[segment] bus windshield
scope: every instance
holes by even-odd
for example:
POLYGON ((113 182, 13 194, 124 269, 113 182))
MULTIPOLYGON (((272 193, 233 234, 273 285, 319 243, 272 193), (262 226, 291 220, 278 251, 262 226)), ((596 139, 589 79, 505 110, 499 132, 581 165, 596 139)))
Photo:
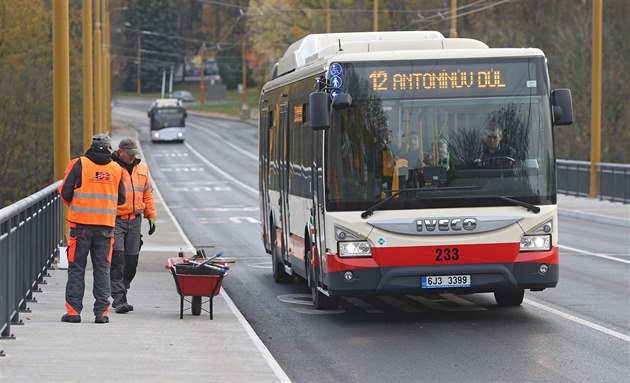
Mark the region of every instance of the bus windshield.
POLYGON ((184 109, 179 107, 175 108, 163 108, 155 108, 153 114, 151 118, 151 130, 158 130, 173 127, 184 127, 186 114, 184 109))
POLYGON ((401 189, 435 189, 430 193, 409 191, 396 196, 382 208, 386 210, 461 207, 501 206, 511 204, 500 196, 536 205, 556 204, 555 170, 546 69, 542 58, 526 58, 500 62, 483 61, 471 63, 424 61, 397 65, 345 64, 343 81, 353 100, 351 108, 333 112, 330 129, 326 133, 326 206, 329 211, 365 210, 401 189), (474 85, 481 72, 488 73, 489 83, 474 85), (463 76, 452 76, 449 83, 440 73, 450 74, 454 72, 463 76), (494 74, 484 68, 493 68, 494 74))

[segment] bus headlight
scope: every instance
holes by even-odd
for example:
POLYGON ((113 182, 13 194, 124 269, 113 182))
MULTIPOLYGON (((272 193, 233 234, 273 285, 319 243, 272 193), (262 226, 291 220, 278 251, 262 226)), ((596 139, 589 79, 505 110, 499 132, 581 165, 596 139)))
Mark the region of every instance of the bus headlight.
POLYGON ((520 245, 520 252, 537 251, 549 251, 551 248, 551 235, 526 235, 521 238, 520 245))
POLYGON ((366 241, 353 241, 351 242, 338 242, 338 255, 341 257, 371 257, 371 248, 366 241))

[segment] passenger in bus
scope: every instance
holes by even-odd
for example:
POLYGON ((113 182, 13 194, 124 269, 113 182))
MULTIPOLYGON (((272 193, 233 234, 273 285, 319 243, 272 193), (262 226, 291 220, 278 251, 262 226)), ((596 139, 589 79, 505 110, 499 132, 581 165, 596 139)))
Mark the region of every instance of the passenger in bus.
MULTIPOLYGON (((392 132, 390 144, 386 146, 383 152, 383 184, 382 188, 385 190, 397 190, 401 187, 405 186, 406 172, 402 169, 407 169, 418 161, 419 158, 416 154, 415 160, 411 161, 414 157, 411 153, 413 143, 406 142, 404 135, 400 132, 392 132)), ((416 135, 415 145, 416 143, 416 152, 418 152, 419 146, 416 135)))
POLYGON ((417 169, 421 168, 423 164, 422 157, 422 152, 420 146, 419 136, 415 133, 411 133, 408 137, 407 144, 408 144, 407 149, 400 157, 408 161, 408 167, 411 169, 417 169))
POLYGON ((425 156, 417 172, 410 172, 411 177, 411 184, 417 186, 434 186, 447 184, 453 177, 453 169, 452 158, 450 154, 448 141, 443 137, 439 136, 432 144, 425 156))
POLYGON ((497 126, 488 128, 484 132, 484 142, 482 151, 479 157, 475 161, 478 165, 485 166, 498 166, 496 167, 511 166, 514 162, 514 151, 512 147, 502 141, 503 139, 503 130, 497 126))
POLYGON ((442 166, 447 172, 452 169, 452 159, 450 155, 448 141, 443 137, 439 137, 436 141, 432 146, 431 151, 428 156, 428 161, 427 159, 426 164, 434 166, 442 166))
POLYGON ((422 174, 424 166, 424 158, 425 156, 421 148, 419 136, 415 133, 408 134, 408 150, 400 156, 407 161, 408 172, 405 182, 405 187, 412 188, 420 187, 422 183, 422 174))

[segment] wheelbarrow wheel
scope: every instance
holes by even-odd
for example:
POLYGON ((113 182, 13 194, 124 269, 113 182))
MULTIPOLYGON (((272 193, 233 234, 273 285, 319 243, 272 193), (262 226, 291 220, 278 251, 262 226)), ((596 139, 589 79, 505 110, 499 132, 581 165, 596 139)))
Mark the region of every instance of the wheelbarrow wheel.
POLYGON ((200 296, 193 296, 192 299, 191 305, 191 309, 192 315, 197 316, 201 315, 202 307, 202 297, 200 296))

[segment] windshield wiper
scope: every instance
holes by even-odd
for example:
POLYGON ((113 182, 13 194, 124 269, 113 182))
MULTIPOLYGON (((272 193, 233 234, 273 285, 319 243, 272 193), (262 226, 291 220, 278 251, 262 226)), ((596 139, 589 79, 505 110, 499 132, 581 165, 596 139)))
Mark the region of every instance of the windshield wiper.
MULTIPOLYGON (((481 188, 477 186, 454 186, 452 187, 435 187, 413 188, 406 188, 400 189, 392 193, 391 195, 375 204, 362 213, 360 217, 364 219, 372 215, 374 211, 378 209, 389 201, 396 197, 404 192, 415 191, 429 192, 433 191, 444 190, 454 190, 477 189, 481 188)), ((385 192, 392 191, 390 190, 385 190, 385 192)))
POLYGON ((542 210, 538 206, 525 202, 504 196, 500 195, 488 195, 486 196, 475 196, 475 198, 496 198, 511 203, 511 204, 523 207, 531 211, 536 214, 537 214, 542 210))

